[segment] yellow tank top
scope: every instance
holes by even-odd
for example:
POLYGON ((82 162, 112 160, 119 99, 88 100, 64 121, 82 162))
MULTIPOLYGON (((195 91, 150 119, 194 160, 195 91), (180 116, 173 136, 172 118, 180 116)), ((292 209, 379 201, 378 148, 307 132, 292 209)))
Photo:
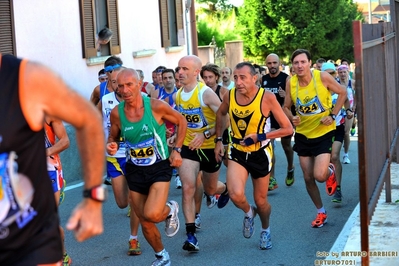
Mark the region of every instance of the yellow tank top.
MULTIPOLYGON (((206 106, 201 106, 201 102, 200 98, 202 94, 201 92, 207 88, 209 88, 199 81, 190 98, 186 102, 181 98, 182 88, 177 91, 176 98, 176 107, 179 112, 186 118, 187 122, 187 127, 186 136, 184 140, 183 145, 188 146, 189 144, 194 138, 191 134, 194 133, 199 133, 203 134, 204 131, 215 126, 216 116, 214 112, 210 107, 206 106)), ((215 146, 214 139, 211 137, 210 139, 206 139, 200 148, 203 149, 213 149, 215 146)))
POLYGON ((256 151, 265 146, 270 142, 269 138, 261 142, 258 142, 249 146, 243 146, 235 142, 242 140, 245 136, 249 134, 254 133, 260 134, 270 132, 270 123, 267 116, 266 118, 262 113, 261 108, 261 104, 262 98, 264 94, 264 89, 260 88, 252 102, 247 105, 239 105, 236 100, 236 89, 234 88, 230 90, 230 101, 229 114, 231 122, 231 136, 233 140, 232 146, 238 150, 245 152, 251 152, 256 151))
POLYGON ((331 113, 332 105, 332 99, 330 91, 321 82, 320 71, 314 70, 312 73, 312 78, 310 83, 305 87, 299 87, 298 79, 296 75, 291 78, 291 97, 295 105, 297 113, 301 120, 300 124, 296 128, 296 133, 300 133, 310 139, 322 136, 336 128, 335 122, 328 126, 322 124, 320 121, 323 117, 327 116, 331 113))

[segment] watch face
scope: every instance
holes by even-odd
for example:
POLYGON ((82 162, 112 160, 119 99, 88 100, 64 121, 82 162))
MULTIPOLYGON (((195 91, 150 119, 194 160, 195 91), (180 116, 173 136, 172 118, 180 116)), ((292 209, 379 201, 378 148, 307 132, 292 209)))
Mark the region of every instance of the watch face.
POLYGON ((106 191, 107 191, 105 187, 100 186, 95 189, 93 189, 92 194, 93 198, 100 201, 105 201, 106 199, 106 191))

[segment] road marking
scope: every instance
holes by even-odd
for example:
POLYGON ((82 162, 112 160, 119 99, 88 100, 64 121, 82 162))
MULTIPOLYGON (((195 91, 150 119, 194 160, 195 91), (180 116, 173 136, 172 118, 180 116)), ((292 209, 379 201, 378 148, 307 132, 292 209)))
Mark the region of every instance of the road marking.
MULTIPOLYGON (((64 191, 68 191, 76 188, 81 187, 84 185, 84 182, 82 182, 72 185, 67 185, 64 191)), ((104 179, 107 177, 105 176, 102 178, 104 179)))

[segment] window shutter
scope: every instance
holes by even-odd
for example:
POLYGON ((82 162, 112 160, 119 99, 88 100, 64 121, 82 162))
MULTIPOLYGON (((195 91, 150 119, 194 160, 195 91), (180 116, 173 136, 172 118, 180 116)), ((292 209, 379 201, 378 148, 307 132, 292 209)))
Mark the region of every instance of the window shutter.
POLYGON ((8 0, 4 1, 0 1, 0 52, 5 54, 9 54, 16 55, 15 36, 14 23, 13 8, 12 10, 13 5, 12 0, 8 0))
POLYGON ((166 0, 159 0, 160 15, 161 21, 160 20, 161 26, 161 41, 162 47, 170 47, 171 45, 170 35, 169 30, 169 26, 168 7, 168 1, 166 0))
POLYGON ((111 55, 120 54, 121 52, 119 32, 118 14, 117 5, 117 0, 108 0, 107 2, 108 16, 108 24, 110 29, 113 33, 113 36, 110 42, 110 45, 111 55))
POLYGON ((185 40, 184 23, 183 12, 185 12, 185 10, 183 10, 183 5, 182 0, 176 0, 176 15, 177 27, 177 31, 178 45, 181 46, 185 44, 185 40))
POLYGON ((94 0, 80 0, 81 23, 81 29, 83 49, 83 58, 97 57, 97 52, 95 46, 96 41, 95 39, 95 35, 94 4, 94 0))

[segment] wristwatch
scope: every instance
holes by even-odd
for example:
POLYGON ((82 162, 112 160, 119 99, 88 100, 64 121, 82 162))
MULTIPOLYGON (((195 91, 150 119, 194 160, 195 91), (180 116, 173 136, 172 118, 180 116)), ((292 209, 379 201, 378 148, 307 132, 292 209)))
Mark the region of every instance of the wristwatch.
POLYGON ((211 134, 209 130, 205 130, 203 133, 206 139, 209 139, 211 136, 211 134))
POLYGON ((182 149, 181 147, 174 147, 173 150, 178 151, 176 152, 181 153, 182 149))
POLYGON ((336 117, 337 116, 331 113, 329 116, 335 121, 336 117))
POLYGON ((99 202, 104 202, 108 197, 108 191, 105 185, 100 185, 89 189, 85 189, 83 192, 83 197, 85 198, 89 198, 99 202))
POLYGON ((214 143, 216 143, 220 141, 223 141, 223 138, 221 137, 217 137, 214 139, 214 143))

